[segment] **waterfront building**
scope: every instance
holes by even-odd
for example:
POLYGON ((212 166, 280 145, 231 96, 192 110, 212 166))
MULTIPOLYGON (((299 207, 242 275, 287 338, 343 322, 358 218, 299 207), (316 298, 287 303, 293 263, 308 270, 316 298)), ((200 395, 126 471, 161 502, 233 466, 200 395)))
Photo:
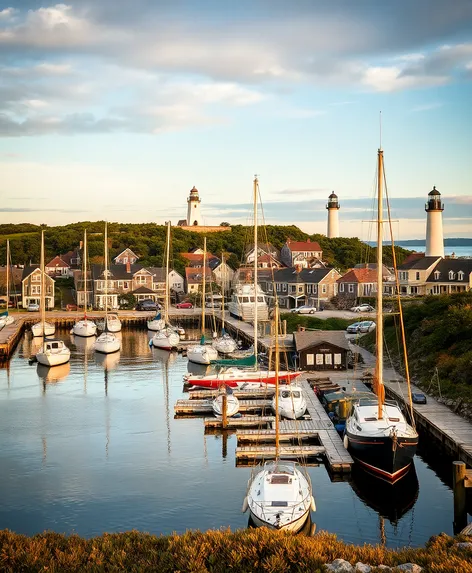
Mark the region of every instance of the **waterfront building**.
POLYGON ((281 261, 288 267, 292 267, 300 265, 304 268, 310 267, 318 261, 322 261, 322 250, 319 244, 315 241, 311 242, 309 238, 305 241, 292 241, 289 237, 281 250, 281 261))

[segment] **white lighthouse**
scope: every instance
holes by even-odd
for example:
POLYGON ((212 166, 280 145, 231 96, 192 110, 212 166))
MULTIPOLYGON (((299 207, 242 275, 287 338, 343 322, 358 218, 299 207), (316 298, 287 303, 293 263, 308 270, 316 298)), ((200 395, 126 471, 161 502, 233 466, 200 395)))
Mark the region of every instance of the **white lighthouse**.
POLYGON ((199 193, 195 186, 191 190, 189 196, 187 200, 188 204, 187 219, 187 226, 201 226, 202 222, 200 210, 200 204, 201 200, 199 197, 199 193))
POLYGON ((340 208, 337 195, 333 191, 329 197, 326 207, 328 212, 327 238, 334 238, 339 237, 339 221, 338 212, 340 208))
POLYGON ((444 244, 443 237, 442 214, 444 207, 441 200, 441 196, 435 185, 428 195, 428 200, 425 206, 425 210, 427 214, 426 237, 426 256, 435 256, 444 258, 444 244))

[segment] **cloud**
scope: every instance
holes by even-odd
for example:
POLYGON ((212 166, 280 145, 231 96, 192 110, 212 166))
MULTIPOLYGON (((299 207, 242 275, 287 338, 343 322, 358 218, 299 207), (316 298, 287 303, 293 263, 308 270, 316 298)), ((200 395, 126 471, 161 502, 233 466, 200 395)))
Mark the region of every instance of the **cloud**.
POLYGON ((443 106, 443 104, 439 102, 434 102, 427 104, 423 104, 416 106, 411 109, 412 112, 417 112, 428 111, 439 108, 443 106))

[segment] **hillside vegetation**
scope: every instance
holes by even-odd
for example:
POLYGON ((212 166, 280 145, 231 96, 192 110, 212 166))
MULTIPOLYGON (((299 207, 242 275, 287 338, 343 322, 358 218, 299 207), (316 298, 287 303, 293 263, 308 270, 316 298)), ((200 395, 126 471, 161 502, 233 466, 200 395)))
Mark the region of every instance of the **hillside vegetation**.
MULTIPOLYGON (((103 254, 103 241, 104 221, 82 222, 57 227, 39 226, 28 224, 8 224, 0 225, 0 260, 4 265, 5 257, 5 239, 10 239, 13 264, 26 264, 39 262, 40 248, 40 231, 44 228, 45 234, 46 258, 50 259, 57 254, 63 254, 77 247, 83 238, 84 229, 88 234, 88 247, 90 258, 98 261, 103 254)), ((331 265, 342 270, 352 267, 356 264, 375 261, 375 249, 356 238, 341 238, 329 239, 321 234, 308 235, 295 226, 268 225, 260 229, 260 242, 271 242, 279 250, 288 238, 300 241, 307 240, 318 241, 323 250, 323 259, 331 265)), ((128 247, 140 256, 139 262, 146 266, 162 266, 166 235, 166 226, 152 223, 138 224, 108 223, 108 230, 110 245, 110 254, 112 258, 128 247)), ((206 235, 208 251, 218 256, 225 252, 231 267, 237 268, 242 262, 245 249, 252 241, 253 227, 234 225, 230 231, 210 234, 206 235)), ((181 273, 186 263, 178 254, 187 251, 194 247, 203 247, 203 234, 186 231, 178 227, 172 227, 172 252, 173 266, 181 273)), ((384 259, 385 264, 391 264, 392 252, 385 248, 384 259)), ((398 260, 402 261, 408 252, 396 246, 398 260)))
MULTIPOLYGON (((472 291, 450 295, 432 296, 409 302, 404 309, 404 317, 411 375, 415 381, 428 392, 455 400, 461 399, 462 403, 472 405, 472 291)), ((385 321, 385 341, 391 354, 398 359, 401 354, 395 325, 398 321, 398 316, 388 316, 385 321)), ((362 339, 365 346, 373 346, 373 334, 362 339)))

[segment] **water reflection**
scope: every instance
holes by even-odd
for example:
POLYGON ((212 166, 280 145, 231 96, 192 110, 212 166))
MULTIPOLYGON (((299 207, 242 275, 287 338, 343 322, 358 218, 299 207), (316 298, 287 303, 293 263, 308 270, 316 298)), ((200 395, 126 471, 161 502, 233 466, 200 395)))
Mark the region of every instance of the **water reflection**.
MULTIPOLYGON (((312 522, 311 514, 309 514, 303 526, 295 535, 300 535, 309 537, 313 537, 316 532, 316 523, 312 522)), ((259 527, 253 522, 251 515, 248 520, 247 528, 257 528, 259 527)))
POLYGON ((60 365, 50 367, 37 363, 37 374, 40 379, 44 382, 51 383, 55 383, 60 381, 64 379, 69 375, 71 368, 70 362, 60 365))
POLYGON ((85 355, 91 353, 93 350, 93 345, 96 339, 96 336, 88 337, 83 337, 71 335, 70 338, 71 344, 75 346, 76 350, 85 355))
POLYGON ((389 520, 393 525, 397 525, 399 521, 409 510, 413 508, 418 497, 419 487, 415 466, 412 464, 411 468, 404 477, 393 485, 375 477, 362 469, 354 465, 352 472, 352 481, 351 485, 358 496, 365 504, 375 510, 380 516, 389 520))
POLYGON ((116 369, 120 361, 121 352, 120 351, 110 354, 94 353, 94 360, 97 365, 101 367, 106 371, 108 371, 116 369))

